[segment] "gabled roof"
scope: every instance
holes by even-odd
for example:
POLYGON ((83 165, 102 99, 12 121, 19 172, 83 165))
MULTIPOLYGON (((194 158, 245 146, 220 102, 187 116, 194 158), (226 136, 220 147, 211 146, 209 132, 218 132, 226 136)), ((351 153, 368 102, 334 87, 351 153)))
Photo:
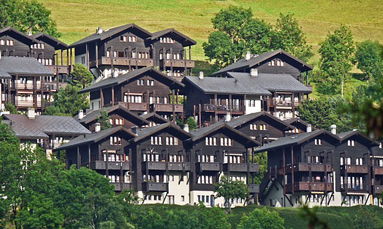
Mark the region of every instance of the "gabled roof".
POLYGON ((57 50, 60 49, 67 49, 68 47, 68 45, 61 41, 47 34, 42 32, 34 35, 32 37, 38 40, 40 40, 51 45, 52 46, 57 50))
POLYGON ((127 134, 132 137, 132 138, 136 136, 135 134, 125 128, 121 126, 111 128, 97 132, 81 135, 67 143, 62 145, 54 150, 64 150, 70 148, 76 147, 82 145, 92 143, 96 143, 120 131, 121 131, 127 134))
POLYGON ((49 69, 42 65, 37 61, 37 59, 30 57, 1 57, 0 62, 0 77, 10 78, 12 74, 17 74, 26 76, 27 75, 50 76, 54 75, 53 74, 49 69))
POLYGON ((270 120, 275 123, 275 127, 276 126, 278 125, 283 127, 282 131, 291 130, 292 130, 295 128, 289 124, 286 123, 274 116, 264 111, 263 111, 261 112, 260 112, 244 115, 238 117, 231 120, 232 121, 227 122, 227 125, 232 126, 230 127, 236 128, 241 126, 245 124, 261 117, 270 120))
POLYGON ((131 80, 144 74, 153 74, 158 77, 158 80, 161 81, 166 84, 169 84, 175 88, 180 88, 184 87, 184 85, 176 80, 168 76, 152 67, 147 67, 143 68, 128 72, 128 73, 120 75, 116 77, 111 77, 100 81, 94 84, 90 85, 90 86, 79 91, 79 93, 83 93, 98 90, 101 88, 104 88, 113 86, 121 84, 131 80))
POLYGON ((152 40, 158 39, 160 37, 170 34, 175 35, 183 46, 185 47, 186 46, 196 45, 197 43, 197 42, 187 36, 172 28, 168 29, 167 29, 153 33, 151 37, 149 38, 152 40))
POLYGON ((136 133, 137 135, 137 137, 132 141, 137 142, 150 136, 160 131, 164 130, 168 128, 173 130, 177 132, 179 134, 175 135, 182 140, 182 136, 184 140, 192 137, 192 135, 191 134, 187 132, 182 129, 177 125, 171 122, 167 122, 169 123, 166 123, 158 125, 151 127, 140 129, 138 129, 136 133))
POLYGON ((68 116, 59 116, 39 115, 34 118, 36 119, 29 119, 26 115, 10 114, 3 115, 5 120, 9 120, 9 124, 14 131, 17 137, 21 139, 35 139, 48 138, 49 136, 54 134, 59 135, 77 135, 90 133, 90 131, 83 126, 73 118, 68 116))
POLYGON ((280 138, 277 140, 263 146, 255 150, 255 152, 262 152, 279 148, 284 147, 297 145, 301 144, 318 136, 323 134, 328 136, 333 139, 337 142, 340 142, 341 139, 336 135, 335 135, 328 131, 324 130, 315 130, 315 131, 303 133, 285 137, 280 138))
POLYGON ((90 42, 97 41, 95 40, 99 40, 101 41, 109 38, 119 33, 132 28, 136 29, 141 32, 144 36, 143 38, 145 39, 153 35, 148 31, 137 25, 133 23, 132 24, 128 24, 121 26, 105 30, 100 34, 95 33, 89 36, 84 38, 81 40, 74 43, 69 46, 70 48, 90 42))
POLYGON ((169 121, 169 120, 164 118, 156 113, 154 112, 150 113, 148 113, 140 115, 140 117, 141 117, 146 120, 148 120, 152 118, 160 120, 164 123, 170 122, 169 121))
POLYGON ((353 138, 357 138, 366 145, 369 146, 379 146, 379 142, 373 140, 368 137, 359 131, 357 130, 352 130, 354 131, 350 131, 337 134, 337 135, 341 140, 341 142, 343 142, 353 137, 353 138))
MULTIPOLYGON (((299 118, 290 118, 292 119, 284 120, 284 123, 285 121, 288 125, 289 124, 293 126, 297 126, 296 127, 300 124, 306 127, 307 128, 310 124, 306 122, 299 118)), ((312 130, 315 130, 316 129, 313 125, 312 128, 312 130)))
MULTIPOLYGON (((139 126, 145 125, 150 123, 149 122, 145 120, 145 119, 135 114, 124 107, 120 105, 114 105, 116 106, 111 106, 102 108, 106 110, 108 114, 109 114, 114 111, 119 110, 123 112, 125 117, 129 117, 128 120, 133 120, 134 124, 135 124, 139 126)), ((82 119, 78 119, 78 115, 74 118, 78 121, 83 124, 87 124, 98 119, 100 116, 101 118, 101 113, 102 109, 98 110, 94 110, 85 115, 82 119)))
POLYGON ((302 72, 304 72, 312 70, 313 68, 312 66, 284 51, 284 50, 280 49, 276 50, 260 54, 261 55, 255 56, 253 57, 248 60, 244 59, 242 59, 228 66, 227 66, 212 74, 213 76, 223 74, 227 72, 243 69, 246 69, 256 67, 262 63, 269 60, 269 59, 274 58, 278 55, 283 55, 291 59, 291 61, 296 63, 296 65, 300 66, 302 72))
POLYGON ((192 76, 184 77, 183 82, 187 83, 187 82, 198 88, 198 89, 207 94, 223 94, 256 95, 273 95, 269 91, 259 86, 254 83, 248 83, 244 81, 238 80, 234 78, 228 78, 206 77, 202 78, 204 79, 199 79, 199 77, 192 76))
POLYGON ((218 122, 210 126, 198 129, 191 131, 192 136, 193 136, 191 140, 194 142, 199 140, 217 131, 222 129, 226 129, 235 134, 241 138, 245 139, 247 142, 244 144, 247 146, 257 146, 262 145, 257 141, 252 139, 248 136, 230 126, 225 122, 218 122))
POLYGON ((29 41, 29 45, 32 44, 40 42, 34 38, 34 37, 26 35, 26 34, 12 27, 6 27, 1 29, 0 30, 0 36, 3 33, 8 32, 12 32, 20 36, 29 41))
POLYGON ((263 73, 259 73, 257 77, 253 77, 248 73, 228 72, 228 76, 232 77, 237 80, 243 84, 248 85, 254 85, 272 92, 297 92, 310 93, 312 92, 312 88, 305 85, 299 81, 289 74, 277 74, 263 73))

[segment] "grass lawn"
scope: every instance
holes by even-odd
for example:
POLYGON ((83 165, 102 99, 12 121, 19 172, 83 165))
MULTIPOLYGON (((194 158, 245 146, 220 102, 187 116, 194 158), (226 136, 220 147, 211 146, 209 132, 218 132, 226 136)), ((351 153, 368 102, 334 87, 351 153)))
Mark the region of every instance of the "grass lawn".
MULTIPOLYGON (((130 23, 135 23, 152 32, 172 27, 195 39, 198 43, 193 50, 193 57, 198 60, 206 60, 201 44, 206 41, 209 34, 212 30, 211 18, 221 9, 233 5, 251 7, 255 16, 271 23, 275 23, 280 13, 294 13, 307 36, 309 42, 313 47, 315 52, 318 48, 318 43, 323 41, 328 32, 338 28, 341 23, 351 27, 356 41, 360 41, 368 39, 377 40, 383 43, 383 18, 381 14, 383 10, 383 1, 363 0, 336 0, 331 1, 325 0, 224 0, 217 1, 209 0, 91 0, 37 0, 51 10, 53 19, 57 22, 59 31, 63 34, 61 38, 66 43, 70 44, 94 32, 97 27, 109 28, 130 23)), ((318 54, 310 62, 318 61, 318 54)))

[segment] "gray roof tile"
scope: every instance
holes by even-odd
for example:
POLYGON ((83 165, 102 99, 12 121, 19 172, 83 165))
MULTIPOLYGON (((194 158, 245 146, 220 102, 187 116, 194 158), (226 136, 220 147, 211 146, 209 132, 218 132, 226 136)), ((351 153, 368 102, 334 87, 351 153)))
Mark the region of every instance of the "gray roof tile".
POLYGON ((53 72, 52 72, 47 68, 39 63, 35 58, 29 57, 2 57, 0 60, 0 76, 4 76, 7 77, 7 75, 5 74, 12 75, 10 74, 31 75, 53 75, 53 72))
POLYGON ((284 126, 285 130, 290 130, 294 129, 294 127, 287 123, 268 113, 264 111, 260 112, 244 115, 238 117, 231 120, 232 121, 227 122, 228 125, 234 128, 235 128, 238 126, 240 126, 248 122, 258 118, 264 116, 270 120, 272 120, 278 124, 284 126))

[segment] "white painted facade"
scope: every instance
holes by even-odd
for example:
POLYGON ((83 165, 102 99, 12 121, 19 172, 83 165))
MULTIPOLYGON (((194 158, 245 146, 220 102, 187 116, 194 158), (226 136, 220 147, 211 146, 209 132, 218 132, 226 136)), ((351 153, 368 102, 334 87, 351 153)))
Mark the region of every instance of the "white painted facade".
POLYGON ((97 110, 101 109, 101 99, 93 99, 95 100, 90 100, 90 109, 93 110, 97 110))
POLYGON ((245 114, 250 114, 260 112, 262 111, 261 106, 262 101, 261 100, 260 96, 257 96, 253 95, 251 96, 247 96, 245 102, 245 114))

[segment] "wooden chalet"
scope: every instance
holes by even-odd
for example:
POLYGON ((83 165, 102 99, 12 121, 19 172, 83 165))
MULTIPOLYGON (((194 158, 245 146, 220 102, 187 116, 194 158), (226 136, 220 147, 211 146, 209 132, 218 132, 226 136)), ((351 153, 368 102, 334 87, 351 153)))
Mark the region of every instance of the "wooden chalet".
POLYGON ((139 116, 141 117, 147 121, 149 122, 149 124, 143 127, 150 127, 169 122, 169 120, 159 115, 154 112, 150 113, 145 113, 139 116))
POLYGON ((81 63, 89 68, 96 77, 108 78, 108 77, 126 73, 133 69, 137 69, 145 67, 157 67, 162 71, 166 71, 168 76, 181 79, 186 74, 194 67, 194 60, 191 60, 191 47, 197 43, 183 34, 173 29, 169 29, 154 33, 151 33, 135 24, 129 24, 105 30, 99 27, 95 33, 85 38, 70 45, 70 48, 75 48, 76 62, 81 63), (186 47, 189 47, 189 59, 187 59, 186 47))
POLYGON ((167 119, 174 120, 178 116, 183 116, 183 106, 179 100, 179 90, 183 88, 183 84, 172 78, 153 68, 149 67, 135 70, 118 76, 105 79, 98 82, 80 91, 80 93, 90 92, 90 98, 91 110, 97 110, 109 106, 120 105, 133 112, 139 115, 151 112, 155 112, 167 119))
POLYGON ((262 144, 266 144, 272 141, 278 140, 280 138, 285 136, 286 132, 291 131, 295 129, 295 127, 290 125, 283 121, 273 116, 266 112, 265 111, 244 115, 233 119, 226 124, 230 126, 241 132, 246 135, 256 140, 262 144))
POLYGON ((373 200, 373 204, 378 206, 381 204, 380 201, 381 194, 383 193, 383 152, 382 143, 380 142, 379 146, 372 147, 372 152, 370 165, 371 165, 372 186, 371 189, 374 198, 373 200))
POLYGON ((132 112, 127 109, 127 108, 120 105, 113 106, 108 106, 102 109, 98 110, 92 110, 85 114, 81 109, 79 113, 75 118, 75 119, 91 131, 94 132, 96 124, 101 116, 101 110, 105 110, 109 117, 109 122, 113 127, 122 126, 127 129, 131 129, 133 127, 141 127, 149 125, 149 121, 148 121, 132 112))
POLYGON ((286 134, 290 135, 299 133, 312 132, 310 131, 315 130, 317 129, 310 124, 306 122, 299 118, 290 118, 292 119, 284 120, 284 122, 294 127, 294 128, 295 129, 286 131, 286 134))

